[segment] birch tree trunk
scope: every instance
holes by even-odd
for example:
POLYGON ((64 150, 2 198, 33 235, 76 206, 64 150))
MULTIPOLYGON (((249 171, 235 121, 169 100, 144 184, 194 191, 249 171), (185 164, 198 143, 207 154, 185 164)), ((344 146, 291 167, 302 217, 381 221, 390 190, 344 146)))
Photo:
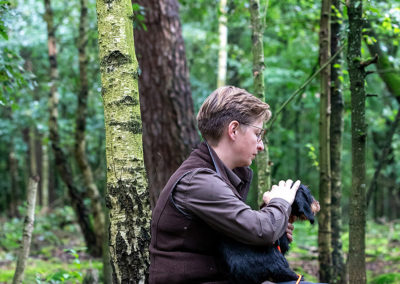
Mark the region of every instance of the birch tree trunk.
POLYGON ((227 63, 227 49, 228 47, 227 42, 228 38, 227 15, 227 0, 219 0, 219 15, 218 19, 219 25, 219 41, 218 64, 218 70, 217 87, 220 87, 226 85, 227 63))
MULTIPOLYGON (((330 81, 330 65, 321 71, 320 117, 319 128, 319 158, 320 174, 319 197, 321 208, 318 217, 318 222, 319 226, 318 235, 319 261, 319 278, 321 282, 329 282, 331 279, 331 269, 332 265, 331 252, 331 176, 330 153, 330 118, 331 114, 330 81)), ((320 67, 329 60, 331 54, 330 49, 330 24, 331 0, 322 0, 319 40, 320 52, 320 67)))
MULTIPOLYGON (((337 64, 341 66, 342 60, 339 54, 331 63, 331 106, 332 110, 331 117, 330 138, 331 176, 331 210, 332 254, 332 272, 331 283, 343 284, 346 283, 346 271, 343 259, 341 236, 342 223, 341 200, 342 193, 341 172, 342 139, 343 127, 343 118, 344 102, 341 89, 341 83, 338 77, 341 75, 340 68, 334 66, 337 64)), ((341 5, 340 0, 332 0, 331 33, 331 53, 334 54, 338 51, 340 46, 341 19, 336 15, 341 12, 341 5)))
POLYGON ((96 8, 98 21, 100 66, 104 107, 106 136, 107 186, 106 204, 109 209, 110 217, 109 235, 111 262, 113 270, 113 283, 142 283, 148 279, 150 231, 150 206, 144 162, 143 158, 142 133, 138 87, 138 66, 135 54, 134 46, 132 17, 133 13, 130 0, 110 1, 98 0, 96 8))
POLYGON ((27 260, 29 255, 32 233, 34 226, 35 207, 38 183, 38 177, 30 177, 29 182, 27 193, 27 209, 24 224, 22 241, 18 255, 16 268, 15 273, 13 279, 13 284, 18 284, 22 283, 27 260))
POLYGON ((362 283, 366 283, 365 243, 366 210, 365 189, 366 191, 365 153, 366 135, 365 112, 365 88, 364 90, 365 71, 361 61, 361 47, 363 22, 362 15, 362 0, 350 0, 348 4, 349 27, 348 40, 348 62, 350 82, 351 98, 351 121, 352 143, 352 186, 350 195, 349 214, 349 255, 348 260, 349 282, 355 284, 362 283))
POLYGON ((50 0, 44 0, 45 4, 45 19, 47 24, 48 40, 48 47, 50 67, 50 86, 49 109, 50 114, 49 123, 49 135, 56 162, 57 169, 64 183, 66 184, 71 204, 75 212, 87 246, 90 253, 94 256, 101 256, 101 245, 97 244, 96 239, 86 206, 85 205, 81 194, 74 182, 71 169, 66 156, 60 146, 60 139, 58 131, 58 102, 59 100, 57 90, 58 73, 57 66, 57 59, 55 35, 55 29, 53 21, 53 14, 50 0))
MULTIPOLYGON (((29 175, 30 177, 34 177, 38 176, 38 171, 35 147, 36 137, 36 133, 35 126, 31 125, 29 128, 28 133, 28 141, 29 147, 28 145, 29 159, 29 168, 30 172, 29 175)), ((36 202, 40 205, 39 201, 40 199, 39 190, 36 190, 37 198, 36 196, 35 202, 36 202)), ((38 187, 40 184, 39 182, 38 187)))
MULTIPOLYGON (((252 31, 252 43, 253 65, 254 95, 261 100, 265 102, 265 94, 264 71, 265 70, 264 57, 263 36, 265 23, 264 18, 266 16, 261 14, 260 0, 250 0, 250 11, 252 31)), ((257 184, 250 190, 249 199, 252 200, 252 207, 254 208, 258 207, 260 193, 264 192, 270 189, 271 185, 271 172, 269 160, 268 140, 265 136, 264 141, 264 151, 258 154, 255 161, 256 177, 257 184)))
POLYGON ((196 129, 194 110, 184 44, 179 16, 179 5, 177 0, 137 0, 136 2, 146 9, 145 23, 147 30, 136 28, 134 33, 135 41, 135 47, 141 71, 139 82, 141 114, 143 125, 143 143, 145 164, 148 176, 151 206, 154 206, 161 191, 172 174, 188 156, 200 139, 196 129))

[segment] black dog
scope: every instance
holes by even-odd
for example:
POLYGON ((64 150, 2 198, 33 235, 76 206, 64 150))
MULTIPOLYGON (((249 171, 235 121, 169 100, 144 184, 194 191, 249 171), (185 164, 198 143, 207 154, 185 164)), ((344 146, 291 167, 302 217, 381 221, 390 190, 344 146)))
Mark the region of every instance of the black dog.
MULTIPOLYGON (((221 250, 222 258, 227 268, 231 283, 250 283, 259 284, 266 281, 280 282, 298 280, 299 276, 295 272, 291 270, 287 261, 283 255, 289 250, 289 241, 285 232, 274 246, 269 247, 249 246, 230 239, 224 241, 221 245, 221 250)), ((313 197, 309 189, 304 185, 300 185, 293 204, 289 222, 293 223, 296 219, 309 220, 312 225, 314 222, 314 216, 320 209, 319 203, 313 197)))

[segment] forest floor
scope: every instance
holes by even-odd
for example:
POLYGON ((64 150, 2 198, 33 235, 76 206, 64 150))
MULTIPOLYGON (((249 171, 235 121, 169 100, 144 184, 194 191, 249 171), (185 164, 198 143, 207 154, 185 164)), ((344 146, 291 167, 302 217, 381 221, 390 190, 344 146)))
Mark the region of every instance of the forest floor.
MULTIPOLYGON (((92 259, 85 251, 83 240, 73 219, 73 213, 70 208, 66 207, 48 213, 38 212, 32 242, 30 257, 25 272, 25 283, 82 283, 85 273, 89 270, 98 272, 100 283, 102 278, 102 264, 101 259, 92 259)), ((378 284, 389 283, 400 283, 400 221, 398 222, 383 222, 379 224, 372 222, 368 222, 366 243, 367 269, 368 283, 378 284)), ((294 240, 287 258, 293 270, 305 276, 306 280, 316 282, 318 275, 317 242, 317 236, 318 228, 305 223, 295 223, 294 240)), ((0 283, 11 283, 15 267, 15 258, 22 230, 22 221, 16 218, 11 220, 0 216, 0 283)), ((342 235, 343 249, 346 259, 348 248, 348 233, 344 231, 342 235)))

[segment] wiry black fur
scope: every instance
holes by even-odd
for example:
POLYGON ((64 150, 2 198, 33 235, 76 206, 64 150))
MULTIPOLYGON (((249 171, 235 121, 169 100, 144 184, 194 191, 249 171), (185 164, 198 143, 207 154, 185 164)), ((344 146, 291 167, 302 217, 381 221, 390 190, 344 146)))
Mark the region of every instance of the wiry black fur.
MULTIPOLYGON (((298 279, 298 275, 290 269, 289 265, 284 255, 289 249, 289 241, 285 232, 278 241, 281 251, 278 250, 277 246, 263 247, 246 245, 231 239, 226 239, 221 243, 220 250, 222 257, 228 271, 231 283, 250 283, 259 284, 267 280, 277 282, 289 281, 298 279)), ((311 205, 314 200, 309 189, 304 185, 301 184, 296 194, 295 200, 292 206, 292 210, 291 215, 298 217, 306 217, 312 225, 314 222, 314 215, 311 209, 311 205)))

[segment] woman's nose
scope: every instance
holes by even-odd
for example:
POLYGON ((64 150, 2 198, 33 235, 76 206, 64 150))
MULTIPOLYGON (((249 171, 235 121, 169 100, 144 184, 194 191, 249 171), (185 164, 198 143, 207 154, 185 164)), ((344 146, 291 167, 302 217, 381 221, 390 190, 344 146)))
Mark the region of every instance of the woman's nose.
POLYGON ((264 145, 262 140, 260 140, 257 145, 257 149, 259 152, 264 150, 264 145))

